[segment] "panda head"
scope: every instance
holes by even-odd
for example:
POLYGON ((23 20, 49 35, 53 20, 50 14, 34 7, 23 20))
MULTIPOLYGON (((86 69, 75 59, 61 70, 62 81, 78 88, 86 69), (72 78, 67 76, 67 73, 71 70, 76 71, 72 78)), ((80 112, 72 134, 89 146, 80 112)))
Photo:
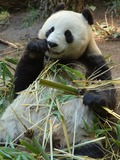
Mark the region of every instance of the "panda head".
POLYGON ((48 18, 39 32, 38 37, 40 39, 45 39, 47 40, 48 50, 46 53, 47 56, 51 58, 58 59, 64 58, 65 59, 78 59, 85 51, 88 46, 89 46, 92 35, 92 31, 91 26, 93 23, 93 18, 91 13, 88 9, 84 9, 82 13, 78 13, 71 11, 61 10, 63 11, 58 11, 53 14, 48 18))

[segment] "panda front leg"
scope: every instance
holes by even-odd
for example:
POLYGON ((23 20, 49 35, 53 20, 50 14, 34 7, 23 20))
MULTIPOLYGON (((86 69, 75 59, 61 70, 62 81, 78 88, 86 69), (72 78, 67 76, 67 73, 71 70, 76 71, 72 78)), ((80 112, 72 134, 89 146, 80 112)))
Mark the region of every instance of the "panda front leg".
MULTIPOLYGON (((8 134, 11 138, 11 140, 13 140, 22 133, 26 132, 25 131, 25 128, 23 127, 13 111, 14 110, 19 117, 20 119, 25 120, 21 117, 23 117, 23 113, 25 113, 26 112, 25 107, 22 106, 23 102, 24 104, 24 99, 25 99, 25 103, 27 103, 31 101, 32 99, 29 94, 26 98, 24 98, 25 95, 23 94, 22 96, 22 94, 16 98, 17 95, 17 92, 21 91, 27 88, 37 77, 42 70, 44 66, 44 56, 47 49, 47 45, 46 40, 35 39, 31 41, 30 41, 26 47, 24 52, 19 62, 18 63, 15 73, 15 82, 14 80, 15 89, 14 87, 15 97, 16 99, 12 102, 12 104, 7 107, 6 111, 5 111, 0 119, 0 142, 4 142, 6 141, 6 137, 8 134)), ((27 122, 22 122, 25 123, 27 122)))
MULTIPOLYGON (((116 91, 113 84, 112 83, 110 84, 98 91, 97 90, 93 90, 89 91, 84 94, 83 101, 84 105, 88 106, 93 109, 96 113, 105 118, 108 113, 101 107, 107 107, 113 110, 115 108, 116 104, 116 91)), ((86 74, 86 78, 90 78, 89 77, 93 80, 102 80, 102 81, 106 80, 110 80, 112 79, 111 72, 107 64, 102 55, 94 54, 87 54, 90 52, 88 51, 83 55, 80 60, 86 66, 87 70, 86 74)))
POLYGON ((45 53, 47 50, 47 44, 45 39, 34 39, 28 43, 26 48, 20 60, 17 65, 14 77, 15 78, 14 85, 14 89, 15 99, 17 95, 16 93, 21 91, 25 89, 35 80, 42 70, 44 66, 44 57, 45 53))
POLYGON ((115 98, 116 92, 114 88, 113 87, 115 86, 110 85, 112 86, 106 86, 108 87, 108 90, 106 89, 102 91, 90 91, 84 94, 83 103, 91 108, 98 114, 102 117, 106 117, 108 114, 108 112, 103 109, 103 107, 107 107, 111 109, 114 109, 116 104, 116 96, 115 98), (112 87, 112 89, 109 89, 110 88, 112 87))
MULTIPOLYGON (((95 111, 95 113, 96 113, 102 117, 104 117, 108 116, 108 113, 101 107, 107 107, 111 109, 114 109, 116 105, 116 91, 113 84, 112 83, 110 84, 98 91, 99 90, 91 90, 86 92, 83 96, 83 104, 84 104, 86 108, 87 106, 91 109, 95 111)), ((101 55, 91 53, 89 50, 86 50, 86 53, 81 57, 80 58, 80 62, 82 62, 86 67, 86 78, 91 80, 99 80, 103 81, 106 80, 110 80, 112 79, 111 74, 111 72, 103 56, 101 55)), ((75 149, 75 155, 86 155, 93 158, 102 158, 106 155, 105 154, 104 150, 100 144, 96 142, 96 143, 89 144, 79 148, 75 149)))

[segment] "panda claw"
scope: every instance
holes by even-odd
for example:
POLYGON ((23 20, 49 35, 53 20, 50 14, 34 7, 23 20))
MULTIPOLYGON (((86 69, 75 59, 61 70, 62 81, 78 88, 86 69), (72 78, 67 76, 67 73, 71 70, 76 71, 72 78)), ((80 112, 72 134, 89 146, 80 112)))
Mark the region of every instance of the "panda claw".
POLYGON ((92 92, 88 92, 84 94, 83 101, 84 105, 86 105, 93 108, 96 107, 96 108, 99 107, 106 106, 106 100, 105 96, 100 95, 100 93, 99 92, 91 91, 92 92))
POLYGON ((35 39, 31 41, 30 41, 27 46, 27 50, 31 51, 35 51, 46 52, 48 50, 47 43, 45 39, 35 39))

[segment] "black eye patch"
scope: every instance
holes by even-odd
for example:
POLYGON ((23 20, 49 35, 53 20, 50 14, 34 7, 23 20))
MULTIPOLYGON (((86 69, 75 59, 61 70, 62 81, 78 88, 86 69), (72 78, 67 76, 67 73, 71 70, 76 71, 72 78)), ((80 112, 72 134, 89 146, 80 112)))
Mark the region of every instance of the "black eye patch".
POLYGON ((72 43, 74 39, 72 34, 70 30, 66 30, 64 33, 65 37, 67 43, 72 43))
POLYGON ((55 29, 56 28, 52 27, 46 32, 46 36, 48 39, 49 36, 55 29))

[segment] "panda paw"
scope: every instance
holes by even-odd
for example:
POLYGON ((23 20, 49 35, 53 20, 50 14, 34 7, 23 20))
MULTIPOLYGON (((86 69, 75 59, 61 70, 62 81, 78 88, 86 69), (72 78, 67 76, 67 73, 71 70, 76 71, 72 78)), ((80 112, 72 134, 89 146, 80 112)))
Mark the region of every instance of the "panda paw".
POLYGON ((44 39, 35 39, 31 41, 27 44, 27 50, 32 52, 36 52, 45 53, 47 50, 48 49, 46 40, 44 39))
POLYGON ((102 92, 103 93, 94 91, 88 91, 90 92, 86 92, 84 95, 83 100, 83 104, 88 106, 97 112, 98 112, 98 107, 99 109, 102 108, 102 106, 107 106, 107 99, 106 95, 102 92))

